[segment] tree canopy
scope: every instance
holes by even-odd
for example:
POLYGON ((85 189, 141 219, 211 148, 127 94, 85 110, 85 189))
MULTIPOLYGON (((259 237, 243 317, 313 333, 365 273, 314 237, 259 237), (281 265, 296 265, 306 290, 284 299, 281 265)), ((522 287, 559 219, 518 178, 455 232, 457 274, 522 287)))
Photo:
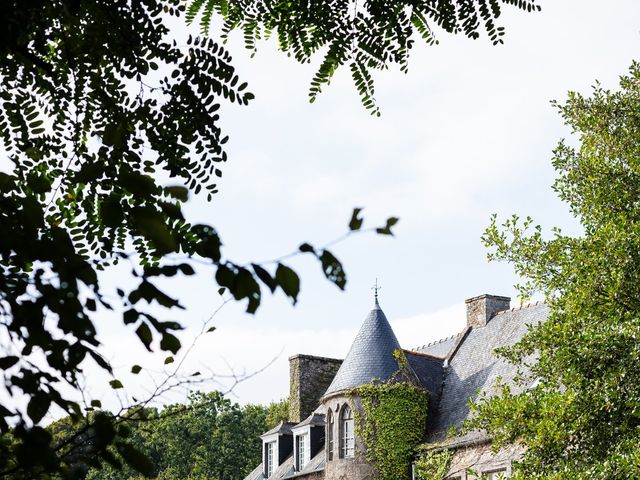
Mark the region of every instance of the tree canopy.
POLYGON ((501 395, 475 404, 478 416, 471 426, 487 429, 498 446, 520 441, 527 449, 516 478, 538 479, 611 479, 636 478, 640 469, 640 326, 640 207, 640 64, 634 62, 628 74, 620 78, 620 90, 610 91, 597 84, 589 97, 571 91, 565 104, 557 104, 562 117, 578 137, 578 144, 562 140, 554 151, 553 164, 559 176, 553 187, 580 223, 584 234, 571 237, 554 228, 550 237, 529 218, 523 221, 515 216, 500 226, 495 218, 485 233, 484 241, 491 249, 490 258, 510 262, 524 281, 520 291, 525 297, 538 291, 547 298, 551 311, 547 321, 535 327, 516 345, 503 350, 502 354, 517 365, 528 360, 530 372, 521 379, 519 391, 504 388, 501 395))
MULTIPOLYGON (((196 479, 221 480, 242 480, 261 460, 262 445, 259 436, 286 418, 282 416, 288 405, 285 399, 266 406, 249 404, 241 407, 216 391, 207 394, 196 391, 190 395, 188 404, 171 404, 160 409, 144 408, 144 417, 139 415, 136 422, 129 422, 127 437, 148 460, 152 476, 167 480, 196 479)), ((95 465, 91 457, 91 450, 85 446, 86 436, 76 434, 77 424, 68 416, 46 426, 57 443, 68 442, 65 448, 69 451, 69 465, 76 477, 88 480, 109 480, 116 478, 140 479, 145 477, 131 467, 116 468, 107 464, 95 465)), ((8 476, 11 480, 23 478, 17 474, 8 476)), ((104 412, 96 412, 91 415, 110 415, 104 412)), ((11 439, 9 433, 4 440, 11 439)))
POLYGON ((504 42, 505 28, 498 23, 504 6, 512 6, 527 12, 540 11, 540 6, 533 0, 370 0, 362 2, 351 0, 284 1, 278 0, 190 0, 186 18, 192 23, 200 13, 199 22, 202 32, 206 34, 215 23, 215 14, 223 18, 220 27, 223 39, 236 29, 241 30, 247 48, 255 54, 257 42, 272 35, 276 37, 279 49, 301 63, 311 62, 315 55, 321 56, 322 60, 310 84, 309 97, 312 103, 341 66, 348 65, 355 86, 365 107, 375 115, 381 115, 376 101, 372 71, 386 69, 397 64, 402 72, 408 71, 409 55, 417 36, 428 45, 437 45, 438 30, 448 34, 461 34, 471 39, 479 39, 484 33, 495 46, 504 42))

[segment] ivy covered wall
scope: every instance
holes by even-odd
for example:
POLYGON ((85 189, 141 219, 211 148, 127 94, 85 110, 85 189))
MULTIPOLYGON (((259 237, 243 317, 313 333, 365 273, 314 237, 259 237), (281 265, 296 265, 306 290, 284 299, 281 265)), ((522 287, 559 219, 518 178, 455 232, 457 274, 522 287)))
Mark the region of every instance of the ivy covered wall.
POLYGON ((357 399, 362 408, 354 410, 357 435, 364 444, 366 458, 374 467, 377 480, 395 480, 410 478, 410 468, 417 447, 423 439, 427 419, 428 401, 428 392, 414 384, 407 368, 407 360, 403 351, 399 350, 394 354, 399 366, 398 374, 385 383, 377 382, 357 387, 350 392, 351 396, 357 399))

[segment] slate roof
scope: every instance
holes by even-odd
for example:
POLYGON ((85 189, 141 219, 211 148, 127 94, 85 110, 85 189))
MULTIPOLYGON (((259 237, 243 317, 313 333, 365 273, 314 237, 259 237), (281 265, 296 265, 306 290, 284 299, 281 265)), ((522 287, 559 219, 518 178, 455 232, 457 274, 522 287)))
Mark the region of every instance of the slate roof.
POLYGON ((358 333, 347 355, 332 382, 325 393, 325 396, 332 393, 370 383, 373 379, 388 380, 398 369, 397 363, 393 356, 393 352, 401 347, 388 321, 376 300, 374 307, 367 316, 358 333))
MULTIPOLYGON (((314 472, 323 471, 325 468, 325 450, 323 447, 304 467, 300 472, 292 471, 282 477, 284 479, 301 477, 314 472)), ((293 462, 293 457, 291 457, 291 461, 293 462)))
POLYGON ((264 437, 278 433, 281 434, 292 435, 291 427, 297 425, 293 422, 280 422, 277 426, 268 431, 261 435, 261 437, 264 437))
POLYGON ((444 372, 444 360, 421 353, 405 350, 405 354, 410 368, 415 372, 419 385, 426 389, 429 393, 429 406, 432 407, 436 406, 441 392, 444 372))
POLYGON ((413 349, 413 351, 430 355, 437 357, 444 358, 448 357, 451 350, 455 345, 460 335, 461 334, 457 334, 447 338, 435 341, 430 343, 413 349))
POLYGON ((485 326, 471 329, 450 359, 448 366, 445 370, 442 391, 437 408, 433 409, 427 436, 428 442, 441 442, 446 440, 447 445, 487 439, 483 432, 472 432, 462 437, 446 438, 447 431, 452 427, 459 428, 470 413, 468 402, 479 394, 495 394, 495 384, 499 377, 508 385, 515 386, 514 381, 518 369, 495 355, 496 348, 513 344, 523 337, 528 329, 528 325, 534 325, 546 319, 549 309, 544 303, 499 312, 485 326))
MULTIPOLYGON (((296 472, 294 466, 294 457, 292 453, 280 466, 279 465, 269 479, 270 480, 281 480, 300 477, 316 472, 325 470, 325 450, 323 447, 304 467, 301 471, 296 472)), ((266 480, 266 479, 263 473, 263 466, 261 462, 250 474, 246 476, 244 480, 266 480)))
POLYGON ((325 426, 325 415, 323 414, 313 413, 301 422, 293 426, 293 428, 301 427, 309 425, 312 426, 325 426))

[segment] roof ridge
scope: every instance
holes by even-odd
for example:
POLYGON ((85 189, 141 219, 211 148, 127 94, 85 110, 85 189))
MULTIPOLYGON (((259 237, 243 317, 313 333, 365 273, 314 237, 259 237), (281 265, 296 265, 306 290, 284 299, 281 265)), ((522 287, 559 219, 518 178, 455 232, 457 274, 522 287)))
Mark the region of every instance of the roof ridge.
POLYGON ((502 310, 495 313, 494 316, 496 316, 504 314, 508 312, 518 311, 521 310, 546 304, 546 301, 542 300, 537 300, 539 301, 523 303, 516 307, 512 307, 508 309, 502 310))
POLYGON ((412 351, 415 350, 419 349, 424 348, 438 344, 439 344, 452 339, 460 335, 460 333, 458 333, 452 335, 448 337, 442 338, 417 347, 414 348, 416 349, 411 349, 412 351))
POLYGON ((446 358, 442 357, 441 357, 430 354, 425 353, 412 350, 408 349, 403 349, 404 352, 413 355, 424 357, 435 360, 442 361, 446 358))

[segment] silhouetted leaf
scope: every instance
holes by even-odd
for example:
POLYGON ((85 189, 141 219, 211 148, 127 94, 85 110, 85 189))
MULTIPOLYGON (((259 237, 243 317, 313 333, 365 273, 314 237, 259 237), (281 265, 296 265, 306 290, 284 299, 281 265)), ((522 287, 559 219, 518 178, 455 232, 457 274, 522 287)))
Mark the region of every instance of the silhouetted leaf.
POLYGON ((114 389, 122 389, 123 387, 123 385, 120 380, 116 379, 109 381, 109 385, 114 389))
POLYGON ((136 328, 136 333, 148 351, 152 351, 151 350, 150 346, 153 339, 151 331, 147 323, 143 322, 136 328))
POLYGON ((33 396, 29 401, 27 407, 27 413, 33 422, 35 424, 39 423, 42 419, 49 409, 51 402, 51 398, 44 393, 40 393, 33 396))
POLYGON ((19 359, 17 356, 8 356, 0 358, 0 369, 4 370, 8 369, 17 363, 19 359))
POLYGON ((294 305, 297 301, 297 297, 300 290, 300 283, 298 275, 290 268, 280 263, 279 263, 276 271, 275 280, 282 289, 286 295, 292 298, 294 305))
POLYGON ((178 352, 181 347, 181 344, 177 337, 168 333, 164 333, 162 337, 160 344, 160 348, 164 351, 171 351, 174 355, 178 352))
POLYGON ((387 219, 386 224, 384 227, 377 228, 376 231, 378 234, 385 235, 393 235, 391 228, 392 227, 399 221, 399 219, 395 217, 391 217, 387 219))
POLYGON ((254 271, 260 280, 270 289, 272 293, 276 290, 277 284, 271 275, 261 266, 256 264, 252 264, 254 271))
POLYGON ((352 231, 356 231, 360 229, 361 228, 363 223, 363 219, 359 217, 359 215, 362 210, 362 208, 354 208, 349 224, 349 229, 352 231))

